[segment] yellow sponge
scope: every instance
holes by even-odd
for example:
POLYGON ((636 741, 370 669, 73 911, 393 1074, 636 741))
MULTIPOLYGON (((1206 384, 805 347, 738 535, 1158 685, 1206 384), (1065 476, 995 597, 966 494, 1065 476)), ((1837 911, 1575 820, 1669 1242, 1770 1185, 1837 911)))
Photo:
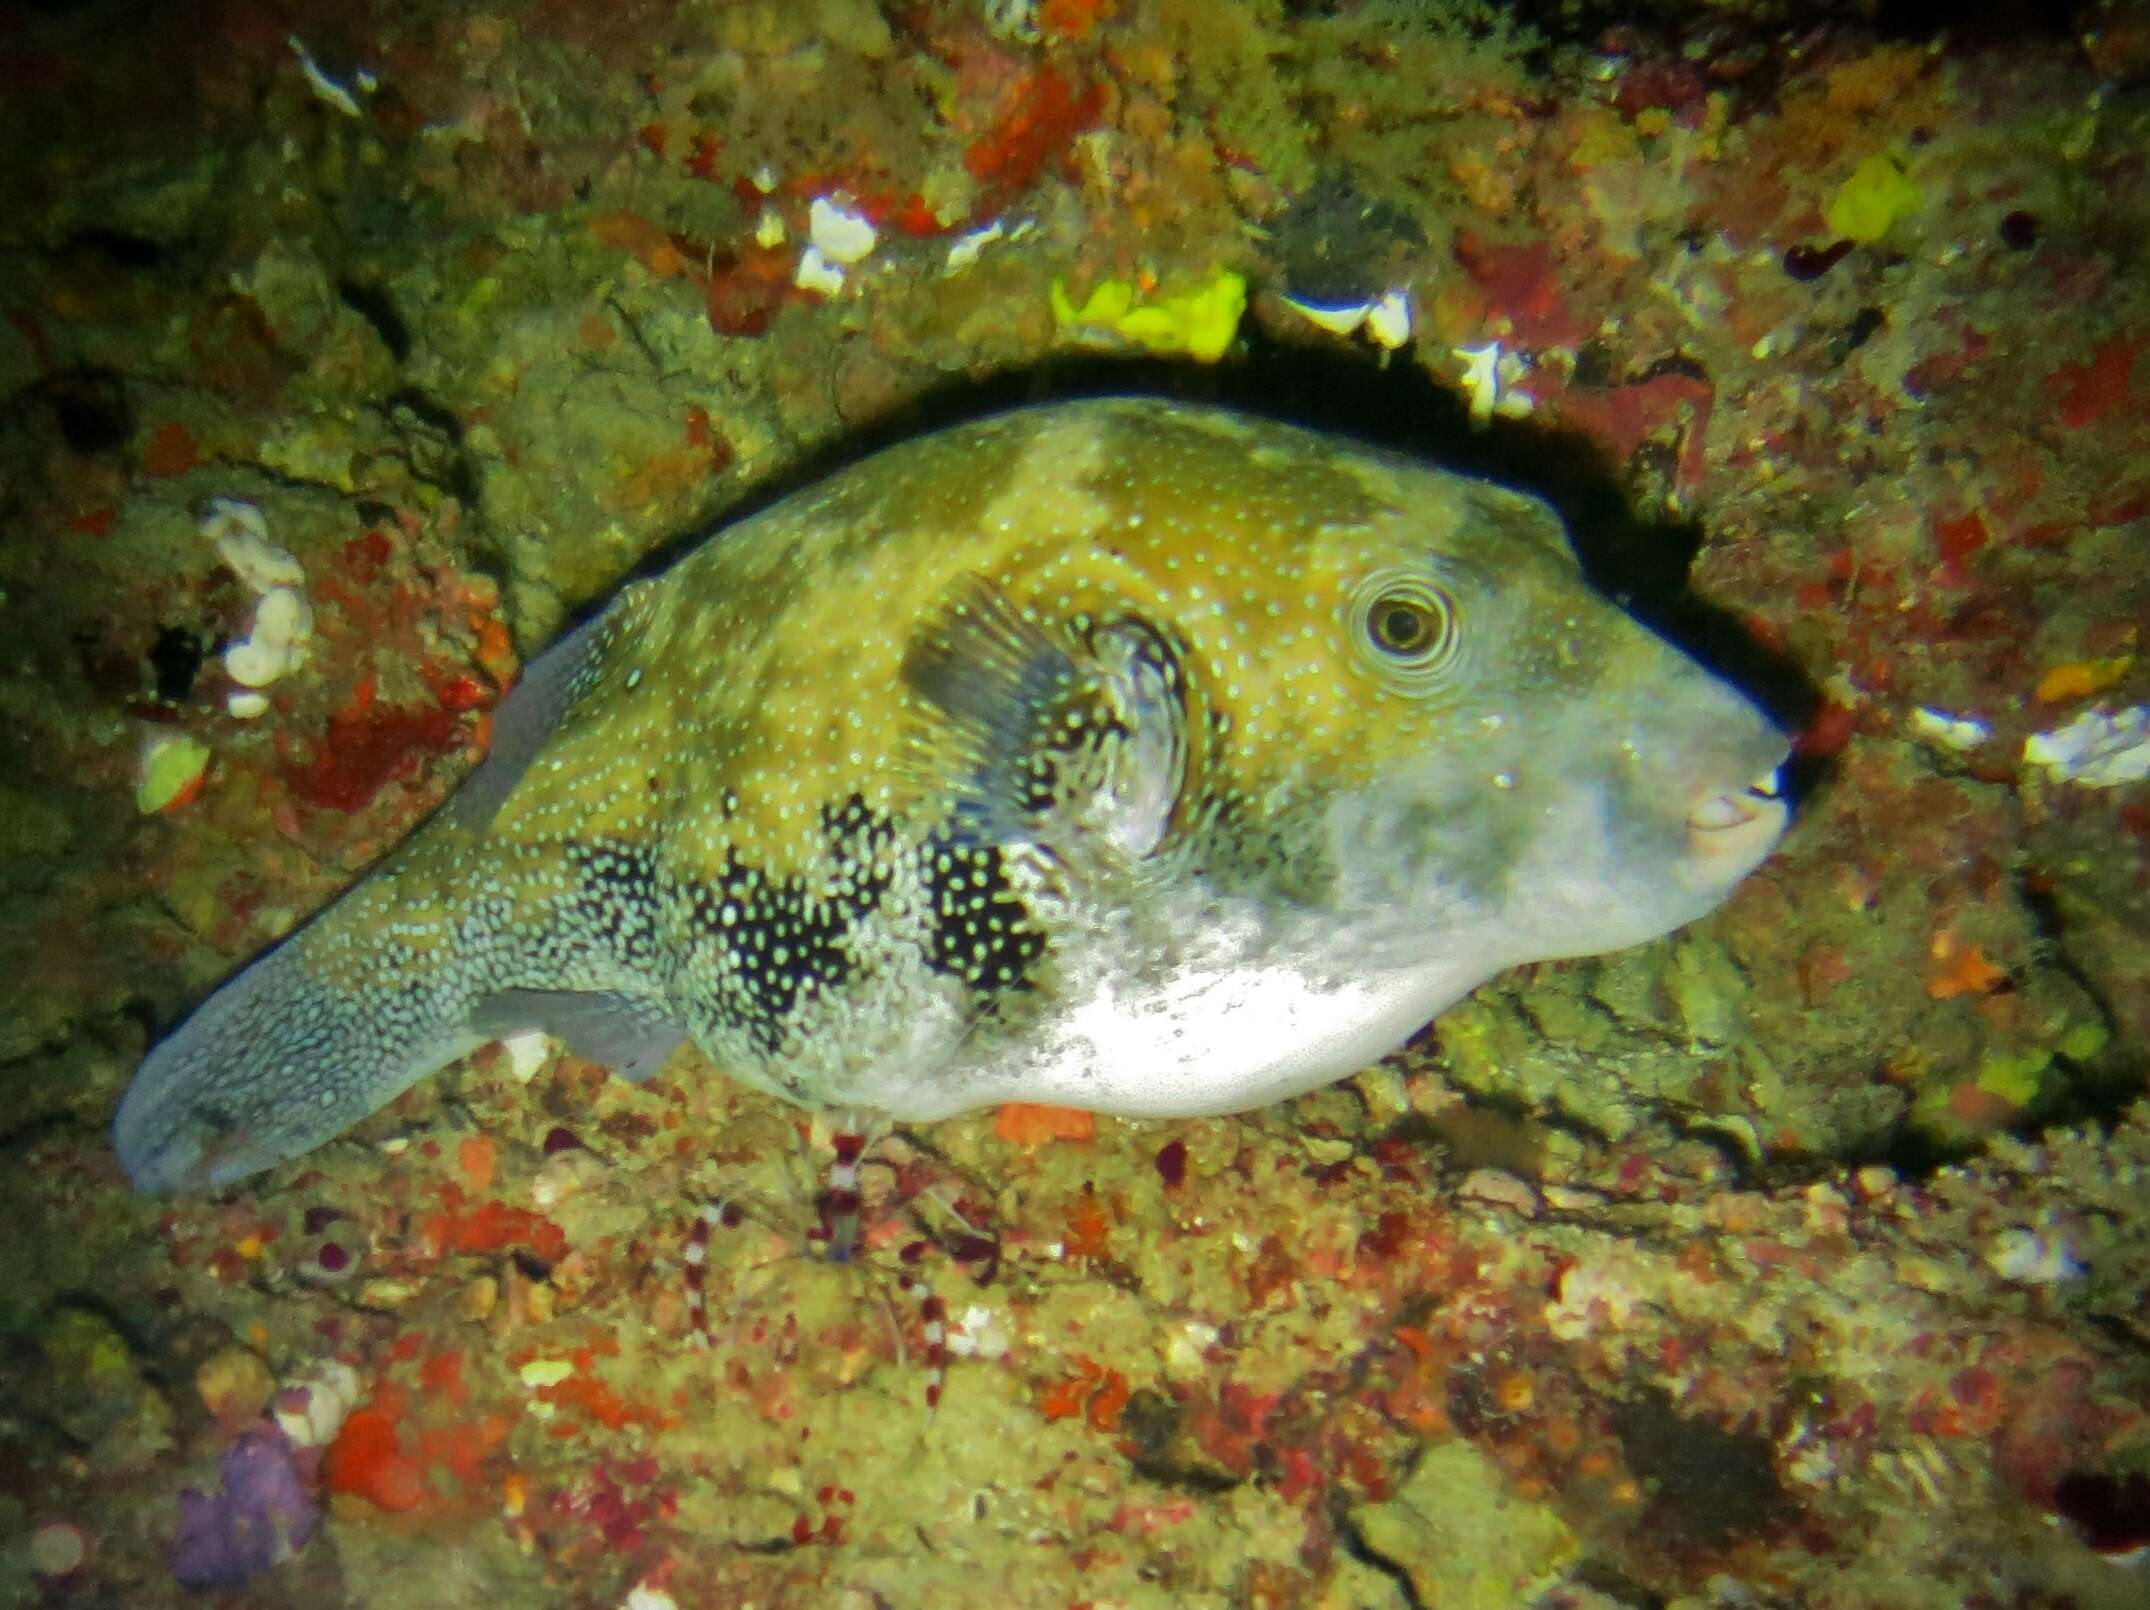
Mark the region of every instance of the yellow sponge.
POLYGON ((1229 349, 1246 305, 1246 280, 1236 272, 1219 271, 1206 283, 1194 289, 1142 299, 1135 285, 1125 280, 1107 280, 1096 287, 1079 307, 1072 302, 1062 281, 1055 280, 1051 292, 1055 321, 1061 328, 1089 334, 1102 333, 1128 341, 1159 355, 1184 353, 1203 363, 1215 362, 1229 349))
POLYGON ((1917 209, 1923 199, 1922 189, 1891 155, 1875 155, 1864 159, 1831 198, 1825 213, 1826 224, 1833 235, 1867 245, 1880 240, 1897 220, 1917 209))

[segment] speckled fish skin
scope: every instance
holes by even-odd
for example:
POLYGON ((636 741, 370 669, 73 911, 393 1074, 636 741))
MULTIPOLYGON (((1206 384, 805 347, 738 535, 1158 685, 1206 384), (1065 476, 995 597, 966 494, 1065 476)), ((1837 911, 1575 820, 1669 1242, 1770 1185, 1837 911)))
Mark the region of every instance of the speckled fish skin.
POLYGON ((499 712, 495 750, 443 809, 325 913, 231 981, 146 1059, 114 1123, 120 1160, 142 1190, 214 1188, 308 1151, 487 1039, 538 1027, 642 1077, 684 1036, 726 1074, 795 1103, 918 1121, 1012 1099, 1147 1116, 1236 1111, 1296 1094, 1365 1066, 1481 981, 1516 962, 1614 950, 1706 913, 1771 849, 1787 817, 1770 781, 1787 745, 1752 704, 1590 590, 1548 508, 1500 487, 1270 422, 1148 399, 1106 399, 1019 410, 892 448, 716 536, 541 656, 499 712))

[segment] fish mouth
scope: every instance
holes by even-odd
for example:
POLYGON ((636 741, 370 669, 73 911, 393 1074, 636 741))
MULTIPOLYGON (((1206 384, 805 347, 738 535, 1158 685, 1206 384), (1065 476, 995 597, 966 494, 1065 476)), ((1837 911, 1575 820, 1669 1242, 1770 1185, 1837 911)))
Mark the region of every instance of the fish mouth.
POLYGON ((1752 780, 1742 791, 1713 793, 1701 799, 1687 814, 1685 822, 1690 852, 1697 862, 1728 878, 1739 878, 1764 858, 1781 835, 1789 818, 1789 807, 1781 796, 1781 781, 1777 768, 1772 768, 1752 780))

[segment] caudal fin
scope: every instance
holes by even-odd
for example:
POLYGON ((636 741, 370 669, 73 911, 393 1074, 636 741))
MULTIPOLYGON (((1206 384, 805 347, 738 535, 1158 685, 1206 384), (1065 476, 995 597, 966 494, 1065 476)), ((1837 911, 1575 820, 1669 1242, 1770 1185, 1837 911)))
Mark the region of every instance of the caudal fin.
POLYGON ((568 710, 593 686, 601 670, 609 614, 590 621, 540 656, 495 713, 493 750, 439 813, 402 850, 297 934, 231 979, 143 1061, 112 1126, 116 1151, 132 1182, 145 1193, 219 1187, 304 1153, 378 1109, 426 1074, 519 1024, 513 1013, 492 1009, 483 1027, 474 1024, 482 989, 508 983, 546 985, 546 967, 563 965, 557 951, 531 950, 521 974, 498 977, 513 940, 466 922, 468 887, 453 871, 464 858, 480 858, 485 833, 568 710))
POLYGON ((380 977, 362 993, 325 982, 306 964, 302 933, 256 961, 221 988, 173 1035, 153 1049, 135 1076, 114 1120, 113 1139, 120 1161, 137 1189, 151 1193, 217 1188, 301 1154, 375 1111, 421 1077, 484 1042, 469 1028, 467 1003, 456 992, 417 978, 380 977))

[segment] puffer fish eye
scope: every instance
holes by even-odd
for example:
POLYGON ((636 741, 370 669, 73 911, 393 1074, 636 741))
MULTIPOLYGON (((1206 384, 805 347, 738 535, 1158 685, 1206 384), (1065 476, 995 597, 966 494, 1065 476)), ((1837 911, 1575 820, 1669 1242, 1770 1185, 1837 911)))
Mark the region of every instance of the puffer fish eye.
POLYGON ((1415 600, 1394 596, 1381 599, 1375 607, 1371 623, 1375 642, 1383 650, 1401 657, 1414 657, 1422 652, 1438 632, 1438 624, 1434 617, 1415 600))
POLYGON ((1406 581, 1390 576, 1362 589, 1358 615, 1365 643, 1374 650, 1377 662, 1385 671, 1421 678, 1440 674, 1455 656, 1458 635, 1454 602, 1445 592, 1414 579, 1406 581))

